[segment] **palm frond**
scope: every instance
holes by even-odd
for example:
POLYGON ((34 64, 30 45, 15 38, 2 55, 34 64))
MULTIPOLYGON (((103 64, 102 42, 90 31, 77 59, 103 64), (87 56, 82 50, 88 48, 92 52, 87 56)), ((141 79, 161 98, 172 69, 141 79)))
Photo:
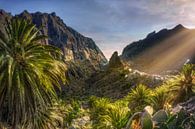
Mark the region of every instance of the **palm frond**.
MULTIPOLYGON (((57 98, 54 86, 59 88, 65 81, 65 72, 66 68, 60 57, 62 53, 58 48, 40 44, 41 39, 46 37, 42 35, 39 35, 39 31, 34 24, 23 19, 14 18, 10 21, 7 21, 7 25, 5 29, 7 36, 1 35, 0 38, 0 49, 2 50, 0 54, 0 73, 1 71, 0 80, 0 110, 2 111, 6 110, 8 116, 0 116, 0 118, 5 119, 14 127, 21 122, 24 118, 28 118, 30 120, 36 117, 36 113, 40 111, 43 115, 45 113, 41 112, 46 110, 53 105, 52 100, 57 98)), ((42 116, 46 116, 46 114, 42 116)))

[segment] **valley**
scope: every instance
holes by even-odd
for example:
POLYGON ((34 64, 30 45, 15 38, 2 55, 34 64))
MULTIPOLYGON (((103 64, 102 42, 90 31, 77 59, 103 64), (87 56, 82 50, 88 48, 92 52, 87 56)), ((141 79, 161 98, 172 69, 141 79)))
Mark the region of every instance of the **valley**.
POLYGON ((194 96, 195 80, 195 44, 195 30, 186 28, 180 24, 171 29, 163 29, 158 32, 149 33, 145 38, 131 43, 125 47, 121 55, 114 51, 109 61, 96 44, 93 39, 83 35, 64 23, 62 19, 54 13, 44 13, 40 12, 30 13, 26 10, 19 14, 13 15, 0 9, 0 93, 0 129, 191 129, 195 128, 195 100, 194 96))

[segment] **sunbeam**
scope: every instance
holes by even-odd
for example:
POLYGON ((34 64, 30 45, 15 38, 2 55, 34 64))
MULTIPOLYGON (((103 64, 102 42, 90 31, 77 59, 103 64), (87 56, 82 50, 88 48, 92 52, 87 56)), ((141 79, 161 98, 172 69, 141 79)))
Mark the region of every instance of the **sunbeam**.
POLYGON ((152 47, 139 54, 134 61, 138 63, 140 68, 141 66, 143 70, 144 71, 150 73, 159 73, 172 69, 177 69, 181 67, 185 62, 195 54, 195 39, 194 34, 195 36, 195 31, 194 31, 186 29, 179 31, 178 33, 165 40, 158 43, 152 47))

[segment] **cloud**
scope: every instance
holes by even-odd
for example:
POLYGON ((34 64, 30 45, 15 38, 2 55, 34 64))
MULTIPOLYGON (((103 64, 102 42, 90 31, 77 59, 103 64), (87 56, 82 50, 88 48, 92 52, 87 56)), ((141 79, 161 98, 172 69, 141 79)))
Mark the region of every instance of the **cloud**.
MULTIPOLYGON (((194 22, 195 14, 194 16, 195 10, 194 5, 195 7, 195 1, 193 0, 157 0, 150 0, 150 2, 141 0, 141 4, 140 8, 145 10, 146 15, 147 14, 159 16, 158 18, 160 19, 164 19, 163 21, 167 20, 167 21, 183 23, 183 24, 187 24, 191 22, 194 22)), ((157 22, 156 24, 158 24, 157 22)))
POLYGON ((0 7, 13 13, 19 13, 23 10, 26 9, 32 12, 38 11, 47 12, 54 12, 62 18, 66 24, 77 30, 79 32, 94 39, 98 45, 103 51, 105 53, 106 57, 110 57, 113 51, 117 50, 117 51, 121 52, 124 46, 128 44, 134 40, 138 40, 145 37, 149 33, 152 31, 161 29, 167 27, 172 27, 180 23, 185 25, 191 27, 195 26, 195 0, 55 0, 57 1, 49 0, 31 0, 27 1, 21 0, 16 0, 13 7, 13 1, 9 0, 2 0, 0 3, 0 7))
MULTIPOLYGON (((99 13, 104 12, 103 16, 107 16, 100 19, 104 19, 102 25, 106 25, 106 29, 100 32, 99 34, 102 34, 102 42, 96 42, 108 44, 106 46, 110 46, 107 51, 113 50, 119 50, 121 53, 122 47, 119 46, 124 46, 124 43, 130 43, 133 39, 137 40, 147 35, 150 31, 162 29, 165 27, 171 28, 179 24, 183 24, 186 26, 195 26, 195 1, 193 0, 138 0, 127 0, 117 1, 119 0, 106 1, 96 0, 100 7, 103 6, 105 10, 99 10, 98 14, 99 13), (120 47, 115 49, 112 45, 113 44, 120 47), (112 36, 109 36, 111 32, 112 36)), ((107 52, 108 56, 112 53, 107 52)), ((95 38, 96 39, 96 35, 93 35, 95 38)), ((98 31, 94 32, 98 33, 98 31)), ((97 24, 100 25, 102 24, 97 24)))

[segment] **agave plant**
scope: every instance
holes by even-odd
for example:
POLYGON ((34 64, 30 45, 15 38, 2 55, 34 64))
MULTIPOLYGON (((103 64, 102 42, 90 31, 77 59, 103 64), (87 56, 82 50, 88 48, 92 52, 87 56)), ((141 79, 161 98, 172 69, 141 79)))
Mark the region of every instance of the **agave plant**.
POLYGON ((169 90, 168 88, 164 86, 160 86, 160 87, 155 88, 152 94, 151 99, 151 104, 156 111, 161 110, 159 109, 164 109, 166 104, 169 103, 170 103, 171 100, 170 95, 168 92, 169 90))
POLYGON ((19 18, 15 18, 10 21, 7 21, 6 29, 6 34, 0 32, 0 92, 0 109, 1 111, 0 116, 2 120, 9 121, 14 129, 18 123, 27 118, 29 119, 34 118, 37 112, 41 112, 52 105, 52 100, 56 98, 54 86, 59 87, 65 79, 64 74, 65 69, 64 64, 56 57, 60 57, 62 54, 59 49, 49 45, 43 45, 39 43, 47 36, 41 35, 40 36, 40 32, 35 25, 28 21, 19 18))
POLYGON ((176 104, 180 102, 182 102, 188 99, 192 96, 194 95, 194 91, 193 93, 195 87, 195 83, 193 79, 194 79, 195 73, 194 75, 195 67, 193 64, 187 64, 185 65, 184 65, 180 74, 180 75, 177 76, 167 82, 168 87, 170 88, 170 92, 174 94, 173 99, 174 99, 174 103, 176 104))
POLYGON ((123 103, 115 102, 116 103, 111 103, 107 106, 105 111, 97 116, 96 121, 93 126, 93 128, 98 129, 121 129, 125 127, 128 121, 131 114, 131 113, 128 107, 127 106, 125 107, 124 108, 123 103))
POLYGON ((98 117, 99 116, 103 114, 108 110, 108 106, 109 106, 111 102, 110 101, 108 98, 100 98, 92 97, 90 98, 91 108, 91 115, 92 119, 97 119, 98 117))
POLYGON ((135 111, 139 111, 143 110, 144 107, 150 104, 151 100, 151 94, 152 96, 151 92, 152 93, 150 89, 149 89, 145 86, 141 84, 139 85, 134 89, 132 89, 132 92, 131 90, 127 97, 127 101, 129 101, 129 108, 135 111))

